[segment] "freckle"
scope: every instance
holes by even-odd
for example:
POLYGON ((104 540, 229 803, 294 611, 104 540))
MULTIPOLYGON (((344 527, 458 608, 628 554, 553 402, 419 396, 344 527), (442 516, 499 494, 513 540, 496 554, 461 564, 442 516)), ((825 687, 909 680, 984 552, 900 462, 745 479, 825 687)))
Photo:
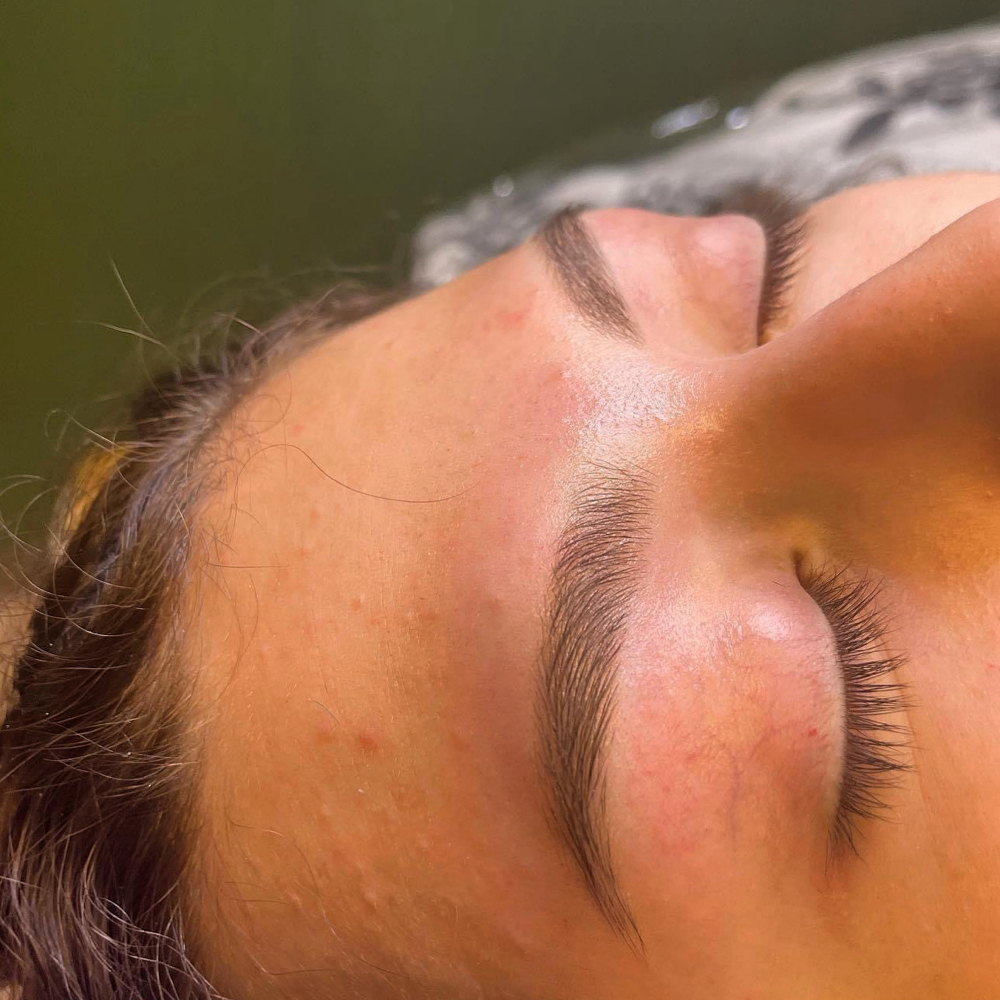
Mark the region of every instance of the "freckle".
POLYGON ((362 600, 358 597, 356 597, 351 600, 350 605, 351 611, 359 611, 362 605, 362 600))
POLYGON ((378 752, 379 748, 379 743, 377 738, 373 733, 363 731, 356 736, 356 743, 358 747, 362 752, 370 755, 378 752))

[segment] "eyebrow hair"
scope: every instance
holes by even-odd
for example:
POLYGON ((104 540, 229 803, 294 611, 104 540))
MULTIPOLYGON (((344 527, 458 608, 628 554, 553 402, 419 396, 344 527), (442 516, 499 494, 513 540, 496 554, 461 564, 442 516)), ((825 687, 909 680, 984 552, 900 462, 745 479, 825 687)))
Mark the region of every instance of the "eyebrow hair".
POLYGON ((584 206, 570 206, 556 213, 538 231, 536 238, 568 299, 587 324, 599 332, 633 343, 640 343, 642 338, 625 302, 611 275, 606 261, 593 237, 578 217, 584 206))
POLYGON ((642 939, 636 921, 620 888, 613 865, 607 811, 607 758, 617 697, 616 676, 624 629, 631 611, 651 521, 651 483, 645 471, 592 462, 573 498, 570 515, 557 545, 538 668, 535 708, 539 762, 549 799, 551 821, 583 876, 587 889, 610 926, 637 952, 642 951, 642 939))

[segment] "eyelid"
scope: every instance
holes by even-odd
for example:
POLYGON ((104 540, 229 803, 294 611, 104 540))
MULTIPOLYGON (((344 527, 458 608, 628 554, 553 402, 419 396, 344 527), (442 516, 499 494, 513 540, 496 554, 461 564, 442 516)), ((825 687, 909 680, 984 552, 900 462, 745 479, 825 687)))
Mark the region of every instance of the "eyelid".
POLYGON ((787 190, 770 184, 747 183, 729 190, 710 207, 711 214, 736 213, 752 218, 762 227, 765 237, 766 255, 757 316, 757 346, 763 345, 771 328, 782 319, 789 303, 787 293, 797 274, 806 240, 808 227, 807 215, 808 203, 787 190))
POLYGON ((886 653, 885 639, 890 631, 890 612, 880 600, 881 586, 869 576, 852 577, 847 569, 833 570, 825 566, 816 570, 798 571, 801 584, 826 617, 832 631, 843 683, 844 710, 843 757, 836 811, 831 826, 830 853, 859 855, 863 823, 886 816, 890 808, 886 793, 898 786, 904 774, 912 769, 908 751, 912 748, 911 733, 907 723, 894 720, 904 716, 911 706, 905 685, 897 680, 897 672, 909 659, 903 652, 886 653))

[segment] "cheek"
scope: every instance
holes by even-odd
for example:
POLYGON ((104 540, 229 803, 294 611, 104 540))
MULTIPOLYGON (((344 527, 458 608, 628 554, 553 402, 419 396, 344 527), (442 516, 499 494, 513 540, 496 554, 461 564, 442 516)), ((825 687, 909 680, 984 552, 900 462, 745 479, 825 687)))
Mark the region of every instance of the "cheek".
POLYGON ((625 652, 611 785, 613 815, 637 885, 679 908, 687 924, 695 911, 707 917, 733 911, 731 896, 750 902, 766 882, 773 898, 774 882, 822 862, 839 760, 839 695, 831 683, 821 624, 816 622, 810 604, 782 596, 761 599, 759 595, 698 621, 690 608, 684 615, 686 640, 680 643, 674 612, 651 616, 625 652))

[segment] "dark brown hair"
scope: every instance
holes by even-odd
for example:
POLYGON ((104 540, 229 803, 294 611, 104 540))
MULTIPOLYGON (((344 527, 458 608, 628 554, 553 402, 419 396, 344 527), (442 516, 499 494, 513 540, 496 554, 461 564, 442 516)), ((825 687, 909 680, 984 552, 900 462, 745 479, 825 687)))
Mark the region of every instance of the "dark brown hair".
POLYGON ((224 325, 241 333, 208 357, 198 348, 191 363, 177 364, 152 382, 135 401, 123 430, 113 435, 94 435, 64 489, 50 527, 50 540, 29 571, 19 571, 19 593, 7 606, 7 640, 1 654, 7 696, 0 703, 0 994, 13 1000, 206 1000, 219 995, 201 972, 192 900, 198 873, 190 848, 196 831, 199 760, 188 676, 178 650, 184 627, 182 600, 192 571, 195 505, 211 486, 213 463, 206 456, 223 419, 267 374, 317 340, 399 298, 399 292, 374 294, 351 284, 339 286, 260 329, 231 321, 224 325))

